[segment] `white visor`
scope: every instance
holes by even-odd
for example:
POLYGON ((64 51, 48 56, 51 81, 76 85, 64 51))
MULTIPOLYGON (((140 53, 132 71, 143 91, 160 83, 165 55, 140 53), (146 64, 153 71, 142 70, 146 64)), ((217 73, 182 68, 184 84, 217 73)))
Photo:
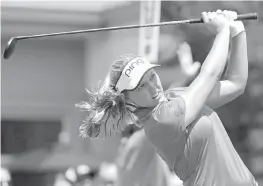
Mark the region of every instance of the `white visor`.
POLYGON ((125 90, 131 90, 135 89, 142 78, 146 72, 152 68, 159 66, 161 65, 152 64, 147 60, 145 58, 137 57, 128 62, 128 63, 123 70, 121 75, 116 85, 116 89, 121 92, 125 90))

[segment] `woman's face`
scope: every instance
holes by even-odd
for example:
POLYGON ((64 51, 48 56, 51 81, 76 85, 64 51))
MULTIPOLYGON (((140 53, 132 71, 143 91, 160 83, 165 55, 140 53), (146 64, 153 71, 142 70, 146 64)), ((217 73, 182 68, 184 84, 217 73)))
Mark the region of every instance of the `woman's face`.
POLYGON ((161 84, 161 82, 157 73, 152 69, 145 73, 145 74, 139 84, 135 90, 129 91, 128 92, 128 99, 130 100, 138 106, 141 107, 156 107, 163 95, 163 88, 161 84))

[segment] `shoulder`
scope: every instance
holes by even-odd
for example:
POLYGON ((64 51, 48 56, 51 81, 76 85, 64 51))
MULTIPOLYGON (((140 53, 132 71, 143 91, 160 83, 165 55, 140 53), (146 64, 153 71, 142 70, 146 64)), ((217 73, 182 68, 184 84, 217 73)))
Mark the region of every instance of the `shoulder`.
POLYGON ((158 104, 154 110, 153 109, 152 115, 155 120, 159 122, 170 122, 170 121, 174 122, 176 118, 177 119, 184 117, 185 111, 185 103, 182 97, 180 96, 178 96, 172 99, 169 99, 158 104))
POLYGON ((154 146, 158 147, 162 146, 165 142, 170 142, 176 138, 181 136, 181 134, 185 134, 186 128, 184 116, 185 114, 184 102, 183 98, 179 97, 178 97, 174 99, 161 102, 152 112, 152 116, 143 127, 148 138, 154 145, 154 146))
POLYGON ((166 97, 170 98, 174 98, 181 95, 183 93, 187 90, 187 87, 175 87, 177 88, 172 88, 165 91, 165 93, 166 97))

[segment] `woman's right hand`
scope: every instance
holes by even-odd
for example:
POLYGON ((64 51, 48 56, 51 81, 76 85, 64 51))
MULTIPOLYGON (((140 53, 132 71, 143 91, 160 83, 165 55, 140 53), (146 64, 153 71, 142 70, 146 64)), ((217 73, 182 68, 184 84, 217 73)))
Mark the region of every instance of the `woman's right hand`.
POLYGON ((212 33, 217 34, 226 28, 230 29, 229 28, 229 23, 228 21, 223 14, 221 10, 217 10, 216 12, 202 12, 202 18, 206 26, 212 33))

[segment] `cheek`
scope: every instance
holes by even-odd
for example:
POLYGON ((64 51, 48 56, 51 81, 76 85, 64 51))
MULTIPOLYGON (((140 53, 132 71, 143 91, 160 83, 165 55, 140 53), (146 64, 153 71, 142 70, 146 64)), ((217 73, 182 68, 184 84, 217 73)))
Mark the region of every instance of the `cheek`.
POLYGON ((136 104, 139 106, 144 106, 151 101, 152 101, 152 99, 149 93, 150 92, 144 91, 139 92, 138 94, 134 95, 131 96, 131 98, 134 102, 136 104))

